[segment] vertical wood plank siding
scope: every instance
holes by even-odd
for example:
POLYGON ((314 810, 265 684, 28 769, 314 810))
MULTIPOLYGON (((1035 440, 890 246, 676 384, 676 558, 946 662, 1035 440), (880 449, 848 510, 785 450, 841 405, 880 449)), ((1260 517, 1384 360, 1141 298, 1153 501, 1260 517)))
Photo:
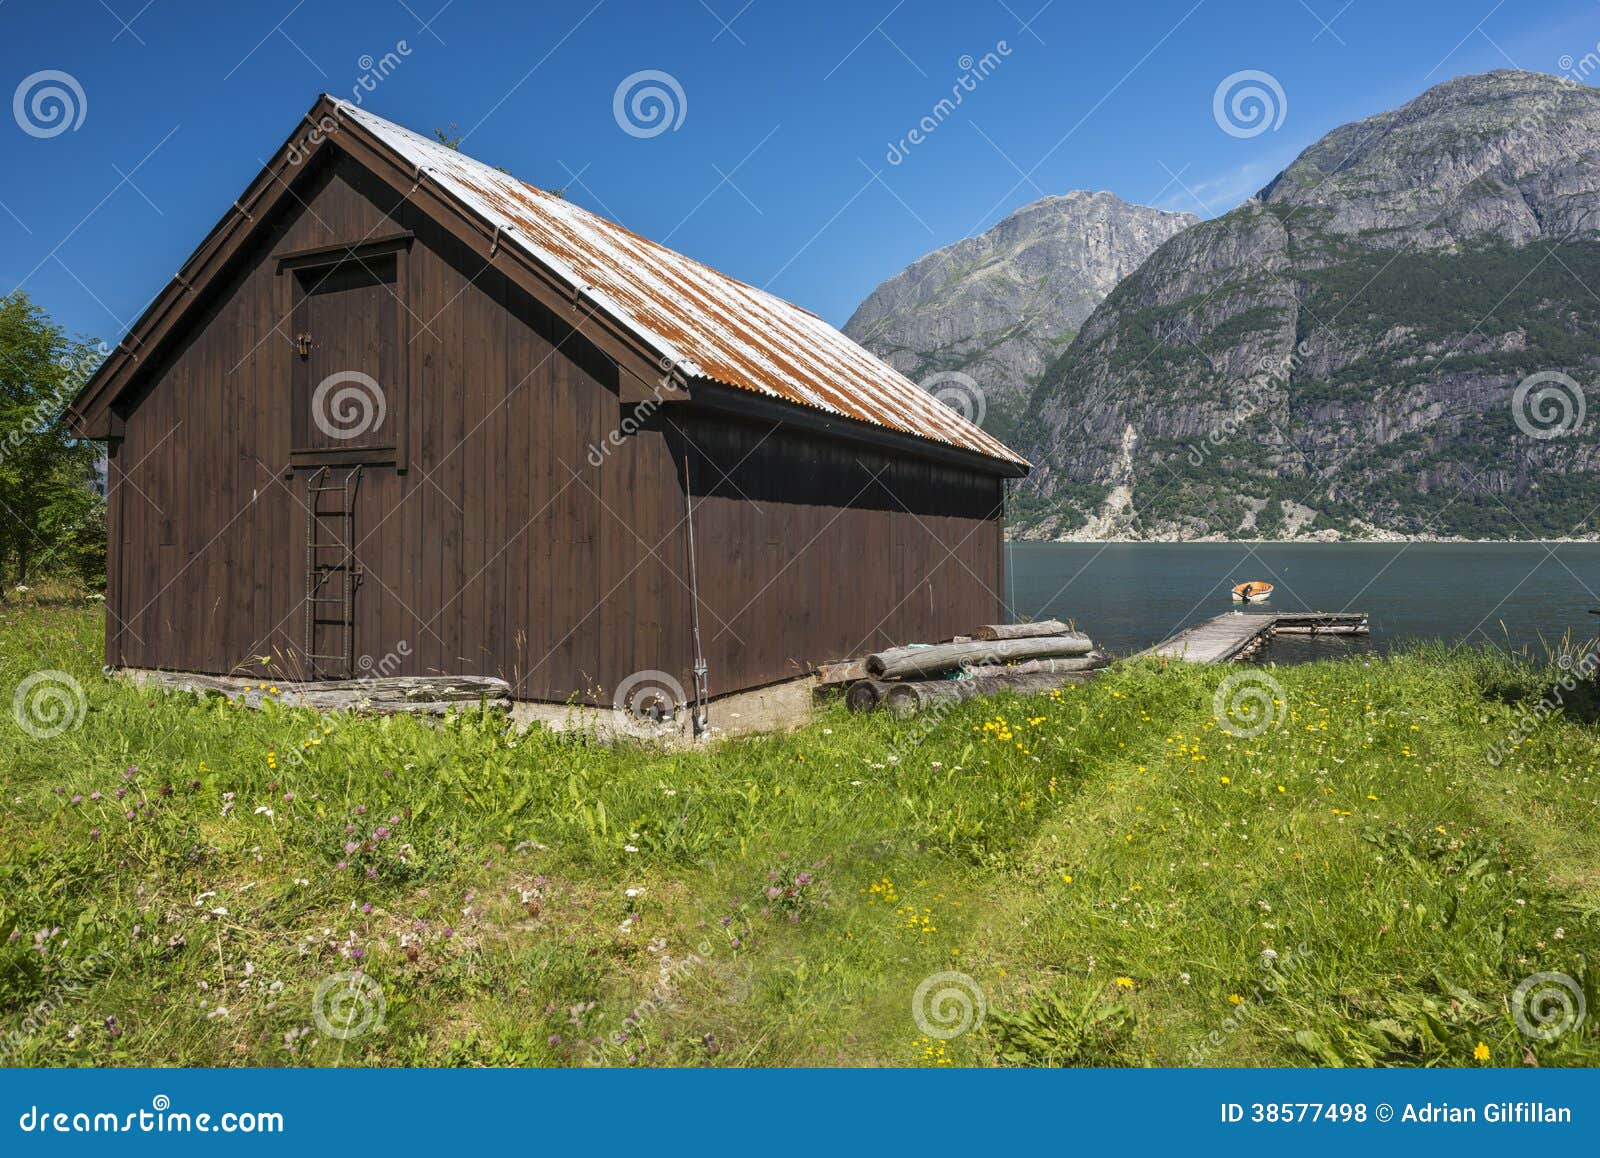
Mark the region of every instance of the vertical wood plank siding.
POLYGON ((293 297, 274 255, 410 232, 416 240, 403 255, 399 334, 408 336, 402 455, 363 467, 357 500, 357 557, 365 575, 355 600, 357 674, 491 674, 511 680, 520 699, 608 704, 614 687, 634 671, 661 669, 692 688, 685 485, 695 493, 704 643, 715 695, 774 682, 867 648, 947 636, 995 619, 1001 607, 1000 479, 975 471, 889 455, 786 426, 734 420, 675 403, 657 408, 637 433, 610 441, 634 407, 618 401, 618 368, 600 350, 346 156, 300 175, 294 197, 171 354, 148 371, 142 394, 119 407, 126 431, 112 462, 108 655, 121 666, 291 676, 301 671, 307 467, 292 468, 293 297))

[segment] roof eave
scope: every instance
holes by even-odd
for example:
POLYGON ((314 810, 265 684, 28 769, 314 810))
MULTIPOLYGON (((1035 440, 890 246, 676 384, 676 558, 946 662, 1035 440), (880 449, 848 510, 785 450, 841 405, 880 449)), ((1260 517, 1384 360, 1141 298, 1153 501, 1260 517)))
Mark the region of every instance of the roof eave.
POLYGON ((997 477, 1018 478, 1027 476, 1033 467, 1024 460, 1000 458, 863 420, 801 405, 788 400, 698 376, 690 382, 689 406, 724 415, 777 422, 899 454, 966 468, 997 477))

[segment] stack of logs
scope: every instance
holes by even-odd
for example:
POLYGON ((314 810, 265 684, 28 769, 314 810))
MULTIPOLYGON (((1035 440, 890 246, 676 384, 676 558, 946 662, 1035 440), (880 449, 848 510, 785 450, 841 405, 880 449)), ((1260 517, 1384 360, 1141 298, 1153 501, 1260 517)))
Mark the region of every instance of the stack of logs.
POLYGON ((852 711, 873 711, 882 708, 904 718, 941 703, 1011 690, 1025 693, 1051 690, 1072 682, 1083 682, 1108 661, 1087 636, 1054 619, 1035 623, 983 626, 971 635, 940 644, 894 648, 846 663, 826 665, 819 670, 819 682, 825 689, 844 685, 847 704, 852 711))

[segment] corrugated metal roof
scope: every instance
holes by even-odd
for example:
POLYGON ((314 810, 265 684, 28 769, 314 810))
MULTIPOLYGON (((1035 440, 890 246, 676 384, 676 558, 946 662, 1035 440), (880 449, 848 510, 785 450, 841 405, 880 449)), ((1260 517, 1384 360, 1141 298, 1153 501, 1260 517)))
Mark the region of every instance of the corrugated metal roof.
POLYGON ((1024 459, 809 311, 721 273, 461 153, 337 99, 340 112, 361 125, 501 231, 502 239, 547 265, 687 375, 696 376, 1025 466, 1024 459))

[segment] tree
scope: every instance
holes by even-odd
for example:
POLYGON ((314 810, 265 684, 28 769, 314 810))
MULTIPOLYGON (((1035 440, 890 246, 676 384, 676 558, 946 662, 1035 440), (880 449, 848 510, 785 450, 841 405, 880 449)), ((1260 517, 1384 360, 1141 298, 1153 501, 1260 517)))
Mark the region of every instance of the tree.
POLYGON ((45 575, 69 574, 96 586, 103 584, 105 552, 105 503, 95 487, 99 447, 71 438, 63 419, 65 408, 105 355, 103 344, 72 338, 21 290, 0 298, 0 601, 17 585, 45 575))

